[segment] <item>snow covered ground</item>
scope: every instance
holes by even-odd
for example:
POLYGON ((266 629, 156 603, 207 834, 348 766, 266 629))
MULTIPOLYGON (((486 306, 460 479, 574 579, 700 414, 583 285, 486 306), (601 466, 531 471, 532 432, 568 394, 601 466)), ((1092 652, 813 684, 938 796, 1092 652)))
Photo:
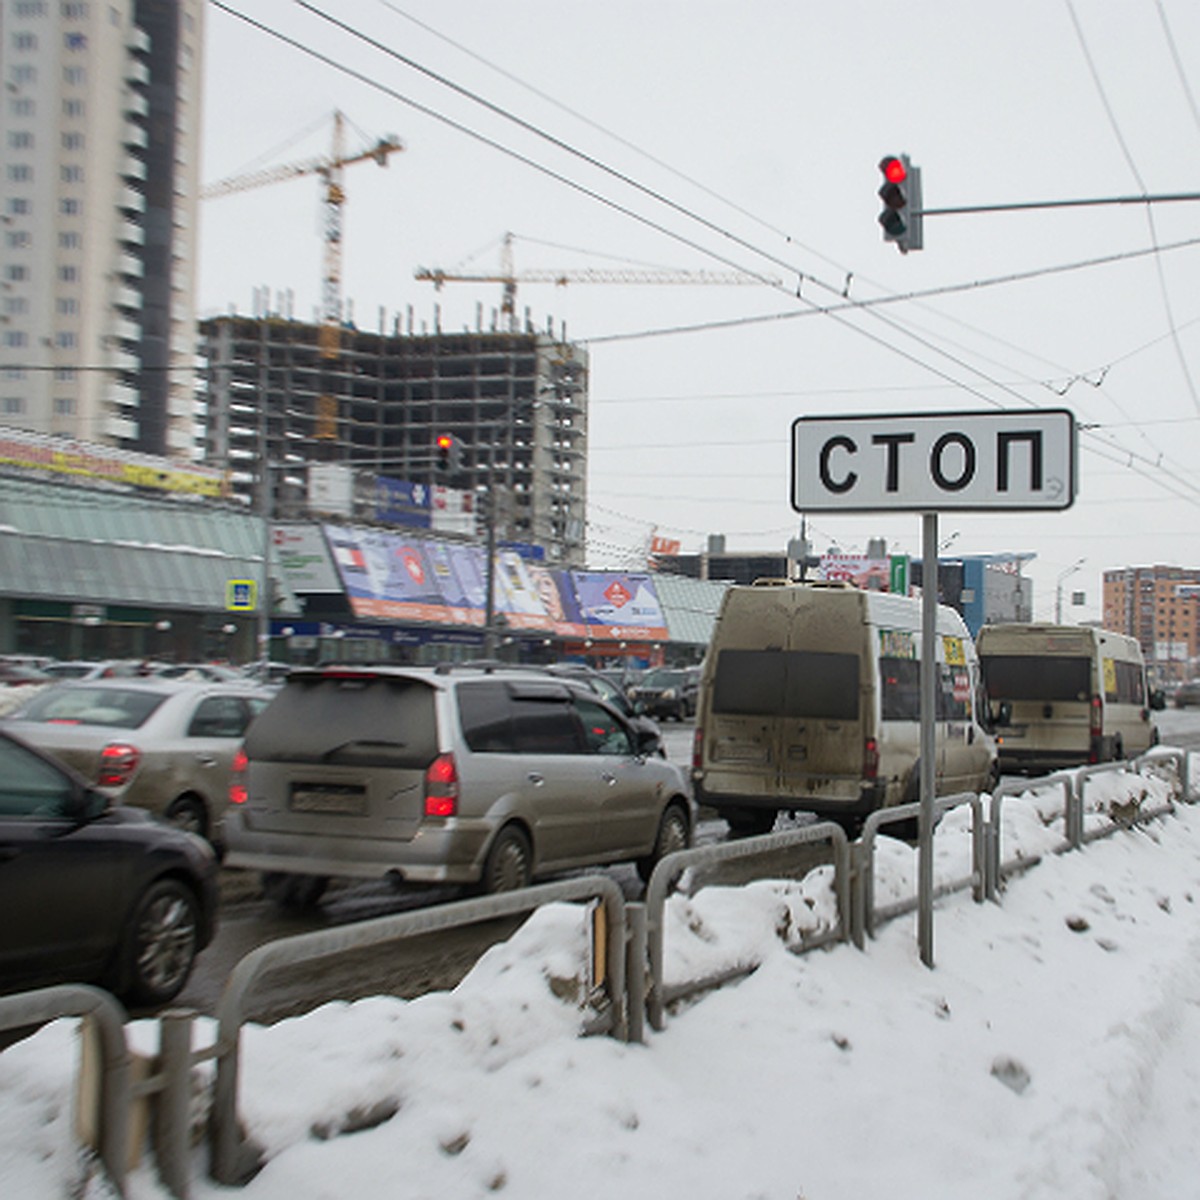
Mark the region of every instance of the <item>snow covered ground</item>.
MULTIPOLYGON (((940 901, 935 911, 935 969, 920 964, 912 916, 888 923, 862 953, 849 945, 797 955, 798 937, 835 920, 828 867, 800 881, 768 881, 671 897, 666 940, 668 982, 736 963, 758 963, 753 975, 685 1006, 642 1046, 577 1036, 583 1017, 570 985, 581 973, 587 942, 578 908, 558 905, 541 909, 509 942, 493 948, 453 993, 329 1004, 307 1016, 243 1031, 242 1115, 269 1162, 244 1191, 247 1200, 544 1198, 692 1200, 965 1200, 1181 1200, 1200 1191, 1200 808, 1180 806, 1175 815, 1045 860, 1010 881, 999 904, 974 904, 967 892, 940 901), (351 1116, 369 1110, 393 1114, 372 1129, 341 1133, 351 1116)), ((0 1197, 104 1196, 96 1178, 73 1193, 79 1171, 71 1140, 75 1023, 60 1021, 0 1055, 0 1197)), ((1005 801, 1004 856, 1042 854, 1062 837, 1052 824, 1053 793, 1005 801)), ((883 839, 878 855, 876 901, 881 904, 914 888, 915 857, 907 845, 883 839)), ((1167 785, 1114 776, 1088 790, 1097 807, 1164 798, 1167 785)), ((963 819, 951 813, 936 833, 938 874, 961 874, 969 840, 963 819)), ((132 1200, 166 1196, 145 1162, 129 1180, 132 1200)), ((204 1178, 205 1151, 197 1149, 192 1196, 199 1200, 231 1195, 204 1178)))

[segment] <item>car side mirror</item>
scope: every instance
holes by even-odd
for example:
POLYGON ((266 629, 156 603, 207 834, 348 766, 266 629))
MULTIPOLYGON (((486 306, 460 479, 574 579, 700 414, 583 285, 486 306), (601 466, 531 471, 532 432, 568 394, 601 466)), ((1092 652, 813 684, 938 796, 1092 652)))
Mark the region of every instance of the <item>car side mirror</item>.
POLYGON ((1002 701, 994 706, 992 719, 995 726, 1000 727, 1011 725, 1012 715, 1012 705, 1010 701, 1002 701))
POLYGON ((1150 695, 1150 708, 1159 711, 1164 710, 1167 706, 1167 701, 1165 691, 1161 689, 1154 689, 1150 695))
POLYGON ((661 747, 661 734, 657 728, 639 724, 634 729, 637 751, 639 755, 647 757, 657 754, 661 747))

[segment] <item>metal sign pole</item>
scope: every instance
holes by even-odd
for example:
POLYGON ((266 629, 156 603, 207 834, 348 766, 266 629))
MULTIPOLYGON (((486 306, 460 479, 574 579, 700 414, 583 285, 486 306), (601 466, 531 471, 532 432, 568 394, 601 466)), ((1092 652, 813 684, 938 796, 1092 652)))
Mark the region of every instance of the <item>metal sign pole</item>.
POLYGON ((937 631, 938 583, 938 514, 927 512, 922 516, 922 633, 920 675, 920 807, 918 823, 918 941, 921 960, 928 967, 933 967, 933 830, 936 758, 937 631))

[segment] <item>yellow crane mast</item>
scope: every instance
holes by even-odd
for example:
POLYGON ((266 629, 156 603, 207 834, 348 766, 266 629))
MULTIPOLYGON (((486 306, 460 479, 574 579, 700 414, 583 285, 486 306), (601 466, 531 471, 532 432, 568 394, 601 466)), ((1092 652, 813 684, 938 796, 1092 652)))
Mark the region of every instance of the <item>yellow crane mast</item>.
MULTIPOLYGON (((394 135, 388 135, 348 156, 345 151, 345 116, 335 109, 331 154, 298 162, 268 167, 224 179, 205 186, 200 191, 201 199, 212 199, 296 178, 315 174, 321 179, 323 187, 323 238, 324 246, 318 343, 321 357, 327 360, 338 357, 340 346, 343 222, 342 209, 345 202, 344 167, 371 160, 386 168, 390 154, 404 149, 403 143, 394 135)), ((328 439, 336 437, 336 404, 324 389, 318 401, 316 437, 328 439)))

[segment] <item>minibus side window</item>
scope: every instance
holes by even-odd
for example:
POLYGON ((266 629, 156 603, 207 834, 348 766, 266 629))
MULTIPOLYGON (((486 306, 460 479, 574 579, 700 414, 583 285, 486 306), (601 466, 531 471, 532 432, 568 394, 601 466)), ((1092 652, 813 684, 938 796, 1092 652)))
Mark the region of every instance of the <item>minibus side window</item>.
POLYGON ((880 656, 879 663, 882 719, 886 721, 917 721, 920 716, 920 665, 918 660, 880 656))

